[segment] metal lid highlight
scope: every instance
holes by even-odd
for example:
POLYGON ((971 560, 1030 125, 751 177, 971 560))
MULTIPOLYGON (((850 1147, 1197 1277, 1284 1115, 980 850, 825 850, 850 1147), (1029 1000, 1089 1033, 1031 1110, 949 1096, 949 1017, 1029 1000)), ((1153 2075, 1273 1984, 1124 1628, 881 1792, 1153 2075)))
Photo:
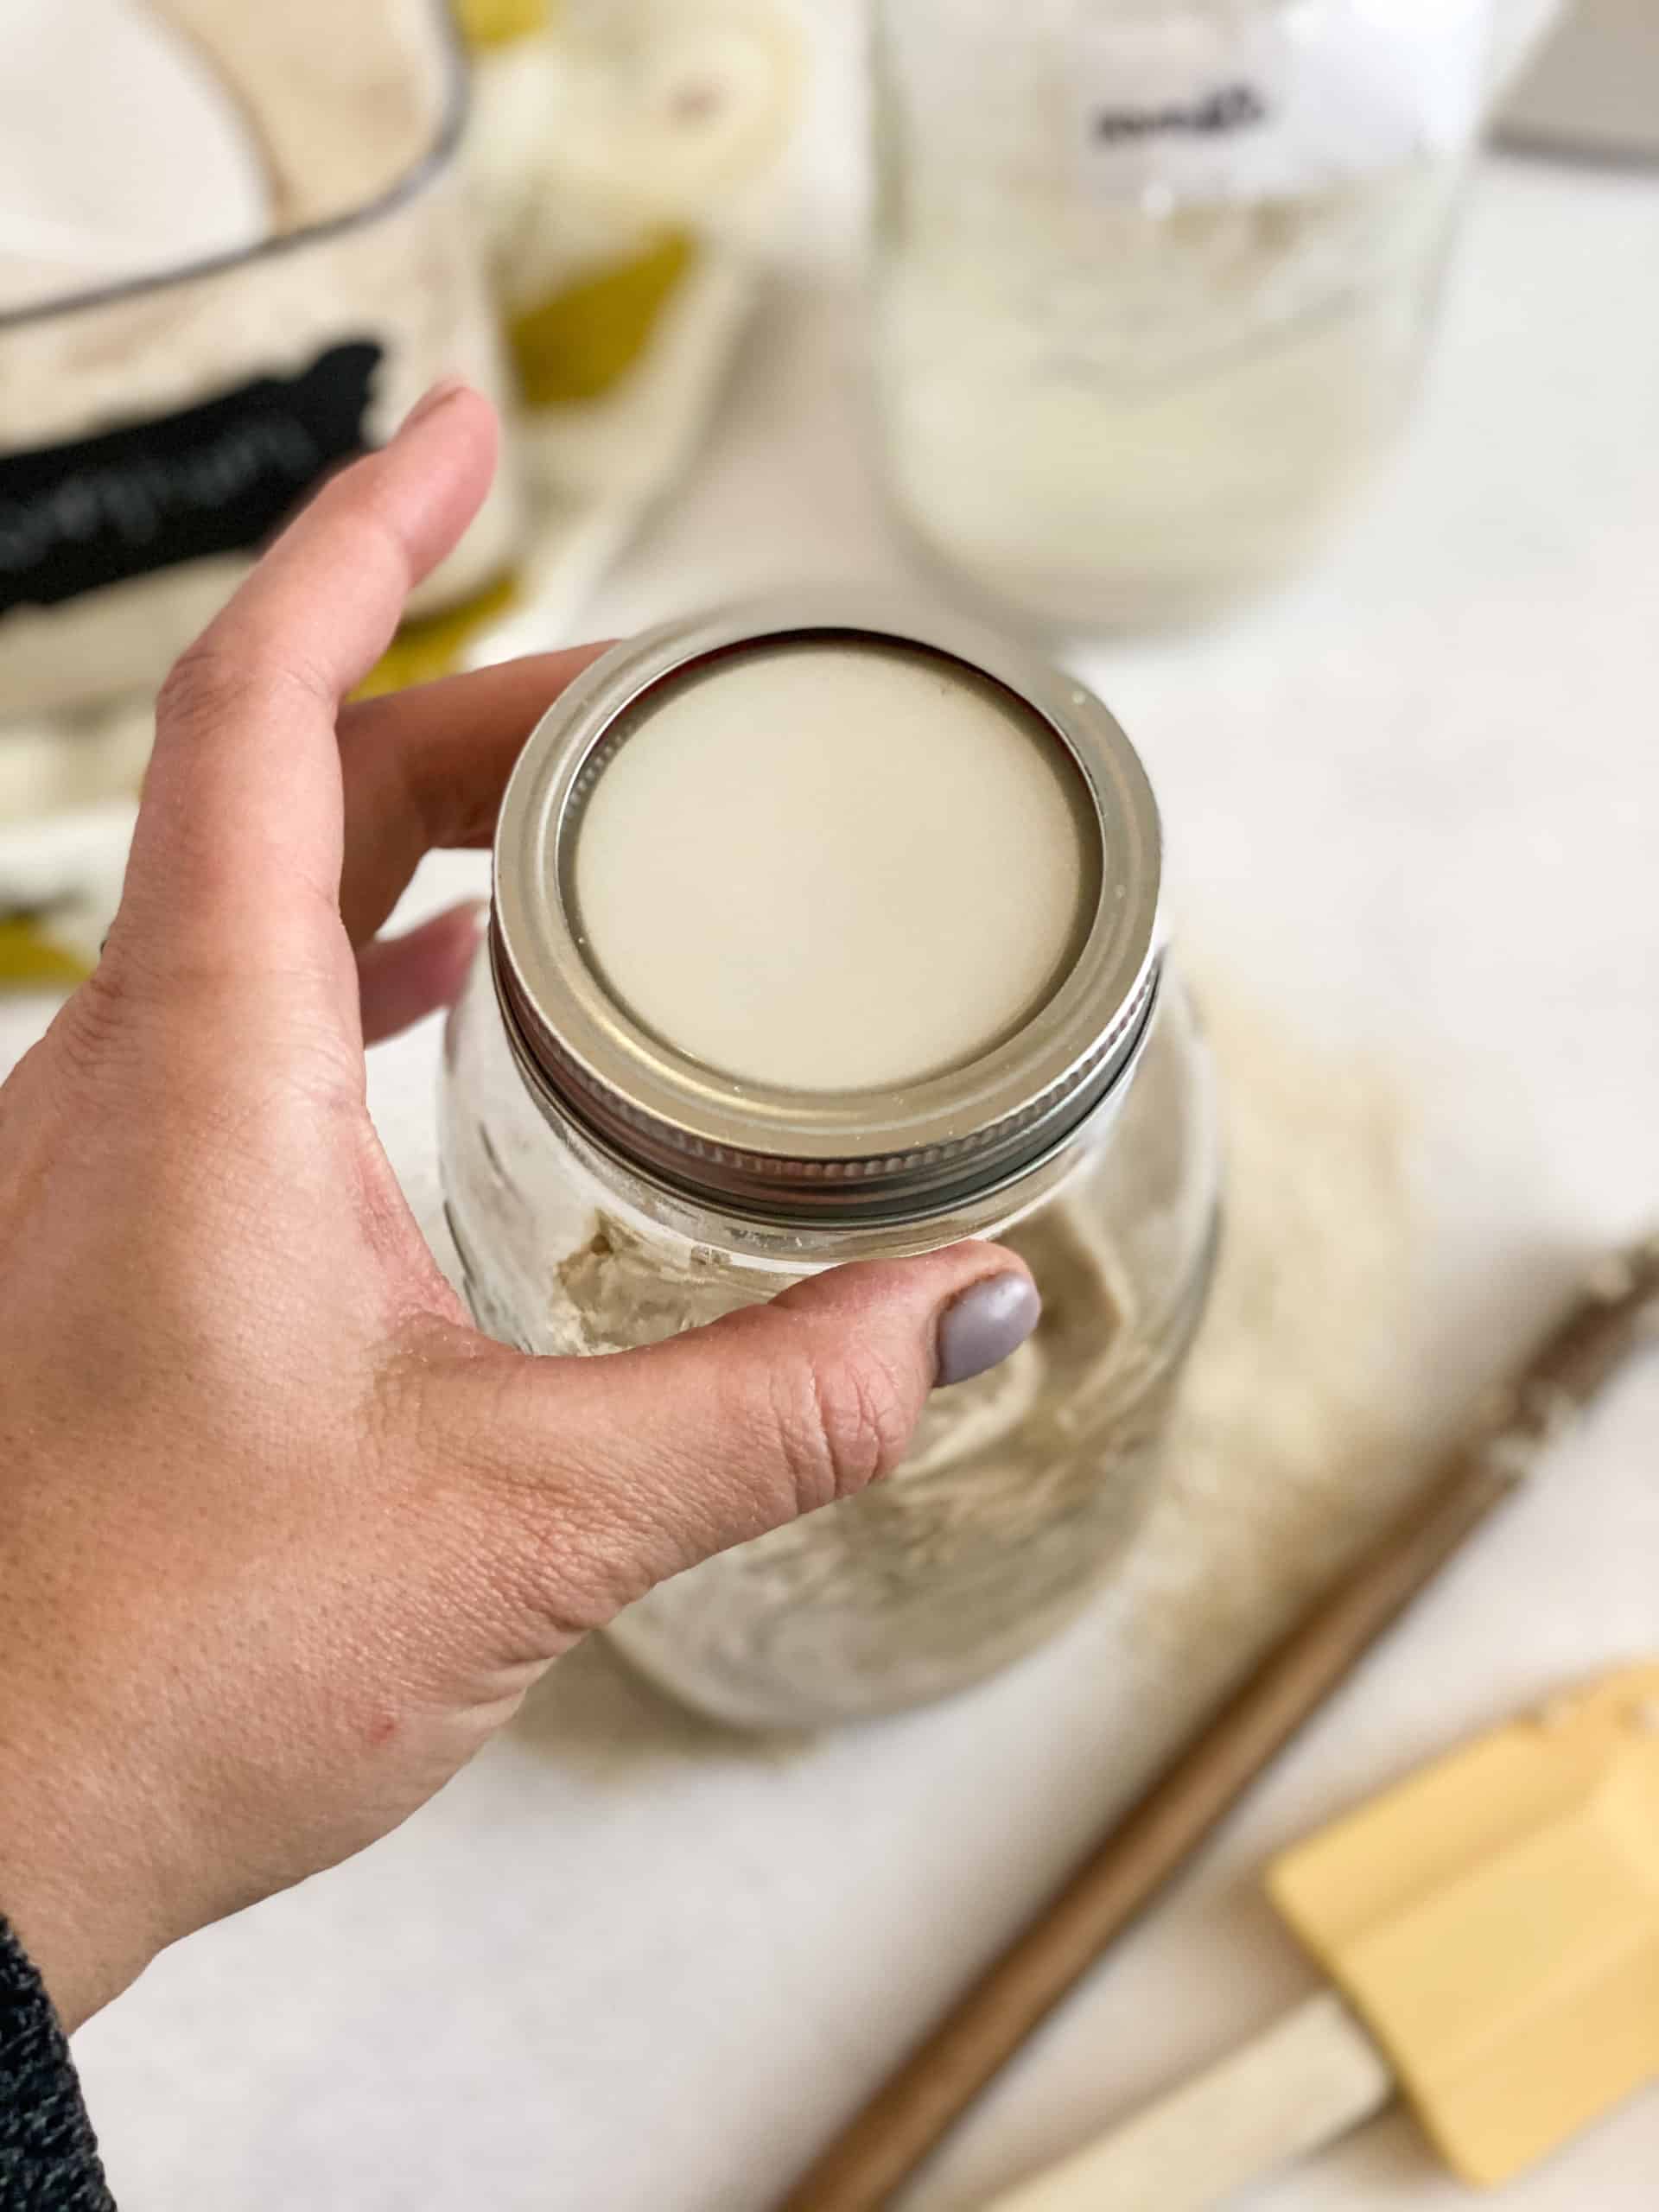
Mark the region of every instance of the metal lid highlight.
POLYGON ((954 622, 905 623, 863 594, 805 592, 667 627, 613 649, 557 701, 528 741, 504 798, 496 838, 492 959, 506 1030, 524 1081, 550 1117, 573 1122, 621 1162, 682 1195, 737 1213, 823 1226, 917 1219, 982 1196, 1035 1166, 1076 1135, 1126 1077, 1146 1033, 1158 986, 1160 836, 1155 802, 1137 756, 1114 717, 1083 687, 996 636, 954 622), (574 893, 574 857, 584 805, 611 760, 651 719, 652 702, 687 677, 715 685, 721 661, 793 643, 906 649, 1007 694, 1010 719, 1054 743, 1098 830, 1099 865, 1071 963, 1027 1020, 980 1057, 924 1079, 882 1090, 794 1091, 740 1082, 689 1057, 638 1023, 609 988, 584 938, 574 893))

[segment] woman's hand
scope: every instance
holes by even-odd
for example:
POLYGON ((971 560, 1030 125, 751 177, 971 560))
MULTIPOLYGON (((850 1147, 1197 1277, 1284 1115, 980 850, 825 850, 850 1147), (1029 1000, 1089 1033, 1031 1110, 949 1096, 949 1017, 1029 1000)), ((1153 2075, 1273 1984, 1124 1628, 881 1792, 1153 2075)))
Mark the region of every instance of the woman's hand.
POLYGON ((453 544, 482 496, 493 461, 493 424, 475 395, 441 388, 386 449, 334 481, 285 535, 168 682, 123 905, 99 966, 0 1094, 0 1898, 72 2025, 118 1991, 167 1942, 359 1849, 405 1817, 466 1761, 553 1657, 657 1581, 717 1549, 860 1488, 894 1464, 930 1389, 1004 1357, 1035 1322, 1036 1295, 1013 1255, 982 1244, 823 1275, 776 1301, 653 1349, 592 1362, 534 1361, 479 1337, 419 1236, 365 1112, 363 1046, 450 998, 469 959, 477 924, 461 912, 391 942, 375 936, 429 846, 485 844, 512 759, 549 699, 591 656, 560 654, 341 709, 391 637, 408 593, 453 544))

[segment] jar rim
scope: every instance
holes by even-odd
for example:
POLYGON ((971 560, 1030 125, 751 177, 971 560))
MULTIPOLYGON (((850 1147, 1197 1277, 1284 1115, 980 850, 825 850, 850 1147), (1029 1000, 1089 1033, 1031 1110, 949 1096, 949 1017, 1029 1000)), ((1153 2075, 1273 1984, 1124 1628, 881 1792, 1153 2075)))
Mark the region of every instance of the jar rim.
POLYGON ((996 633, 956 620, 915 615, 870 594, 810 590, 741 605, 658 628, 607 652, 555 702, 529 738, 504 796, 495 841, 491 961, 510 1042, 521 1073, 544 1112, 573 1119, 626 1166, 687 1195, 770 1219, 859 1223, 943 1211, 1024 1173, 1071 1139, 1129 1075, 1151 1019, 1160 963, 1161 836, 1156 803, 1137 753, 1116 720, 1085 687, 996 633), (890 1089, 800 1092, 739 1082, 684 1055, 639 1024, 610 990, 584 944, 572 893, 570 855, 583 801, 654 690, 746 650, 836 639, 932 653, 1002 690, 1062 749, 1091 804, 1102 854, 1093 906, 1073 962, 1047 999, 1009 1037, 960 1066, 890 1089))

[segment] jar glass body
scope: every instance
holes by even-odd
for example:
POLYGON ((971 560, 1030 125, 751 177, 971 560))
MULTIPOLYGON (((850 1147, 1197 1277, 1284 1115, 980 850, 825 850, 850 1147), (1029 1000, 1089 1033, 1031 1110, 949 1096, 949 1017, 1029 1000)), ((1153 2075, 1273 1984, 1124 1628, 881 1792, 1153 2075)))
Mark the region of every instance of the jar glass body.
POLYGON ((942 1217, 866 1229, 797 1228, 715 1212, 638 1175, 535 1102, 519 1076, 483 957, 450 1022, 442 1098, 442 1147, 447 1206, 474 1318, 488 1333, 536 1354, 594 1355, 652 1343, 772 1295, 807 1274, 848 1259, 909 1255, 969 1236, 997 1236, 1028 1260, 1045 1298, 1035 1337, 998 1370, 934 1396, 902 1467, 879 1488, 724 1554, 660 1586, 626 1611, 609 1632, 629 1660, 681 1700, 740 1726, 808 1727, 893 1709, 962 1688, 1029 1651, 1082 1609, 1121 1556, 1151 1499, 1171 1393, 1202 1308, 1213 1250, 1218 1184, 1215 1106, 1207 1058, 1185 994, 1168 973, 1140 1064, 1071 1144, 1014 1184, 942 1217))
POLYGON ((983 594, 1052 629, 1098 630, 1192 619, 1295 568, 1402 424, 1418 379, 1466 159, 1478 130, 1489 34, 1486 0, 1402 0, 1392 15, 1358 0, 1050 0, 1022 10, 998 0, 876 0, 875 383, 888 491, 900 518, 927 552, 983 594))

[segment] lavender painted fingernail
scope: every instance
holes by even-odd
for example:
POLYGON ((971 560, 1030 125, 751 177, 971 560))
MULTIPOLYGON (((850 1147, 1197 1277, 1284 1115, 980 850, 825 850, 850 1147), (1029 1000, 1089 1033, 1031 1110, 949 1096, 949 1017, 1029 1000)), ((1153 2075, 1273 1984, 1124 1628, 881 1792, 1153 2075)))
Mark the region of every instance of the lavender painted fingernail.
POLYGON ((936 1388, 948 1387, 978 1376, 1007 1358, 1033 1332, 1041 1314, 1041 1300, 1033 1284, 1027 1275, 1010 1270, 975 1283, 951 1300, 940 1313, 937 1332, 936 1388))

